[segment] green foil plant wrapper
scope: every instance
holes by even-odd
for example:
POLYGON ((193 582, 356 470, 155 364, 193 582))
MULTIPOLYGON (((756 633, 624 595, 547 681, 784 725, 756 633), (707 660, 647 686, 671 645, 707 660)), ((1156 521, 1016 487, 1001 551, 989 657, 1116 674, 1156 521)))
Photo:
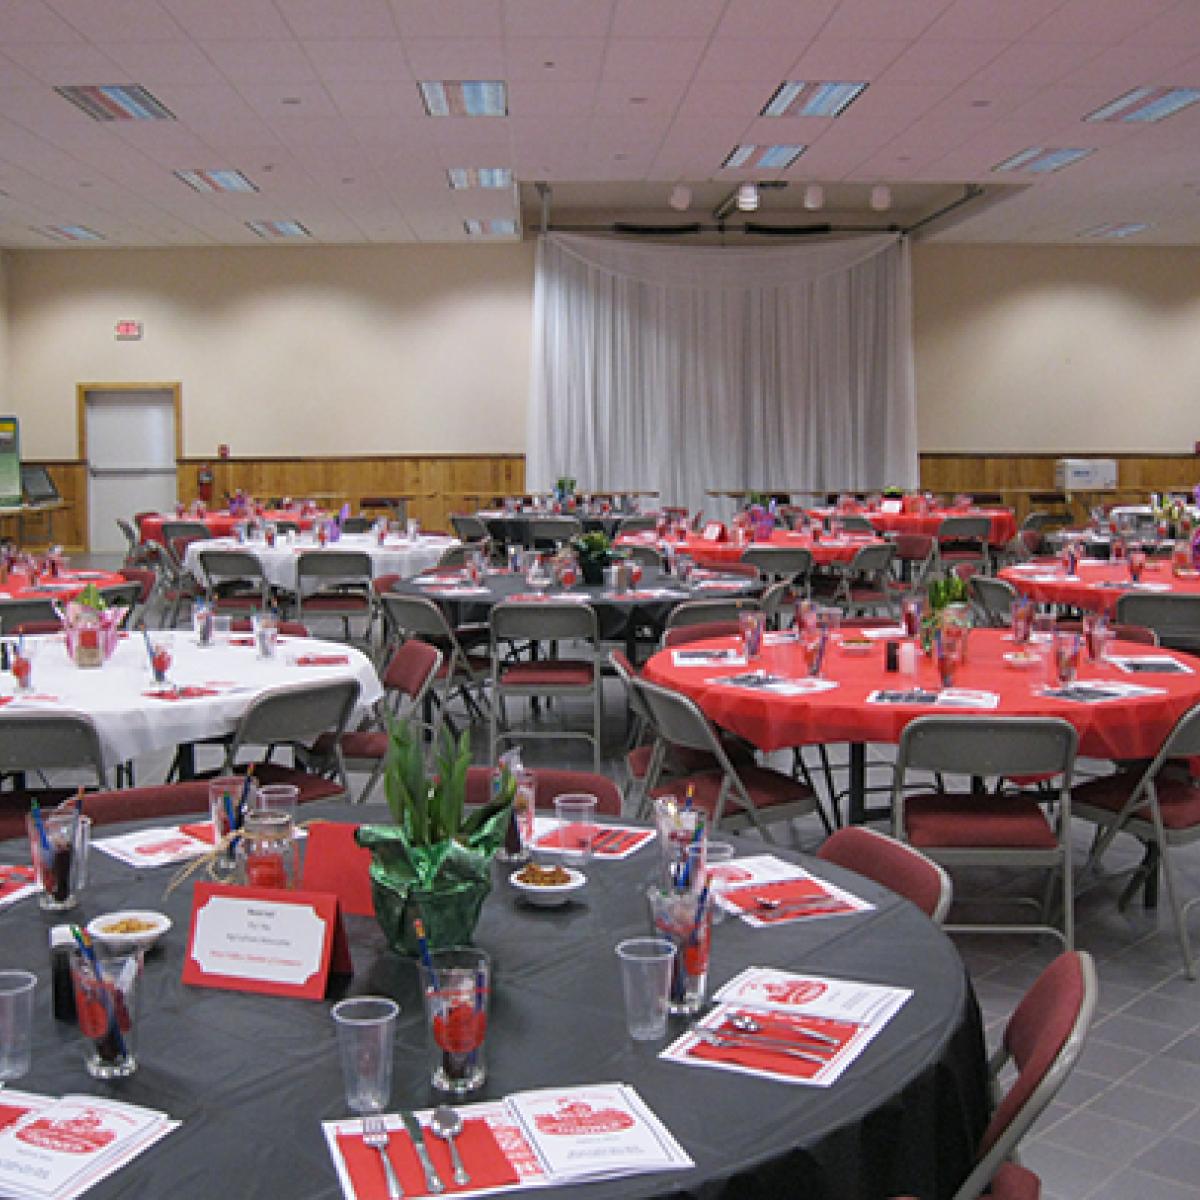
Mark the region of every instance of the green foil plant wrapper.
POLYGON ((407 956, 419 953, 413 920, 422 920, 431 949, 470 944, 483 903, 491 887, 491 862, 504 840, 510 820, 516 781, 505 770, 498 792, 487 805, 467 813, 465 800, 470 751, 467 732, 456 742, 446 731, 434 762, 434 774, 427 776, 421 742, 407 723, 397 722, 389 727, 389 755, 385 771, 385 790, 394 825, 361 825, 355 839, 372 853, 370 876, 376 915, 392 949, 407 956))

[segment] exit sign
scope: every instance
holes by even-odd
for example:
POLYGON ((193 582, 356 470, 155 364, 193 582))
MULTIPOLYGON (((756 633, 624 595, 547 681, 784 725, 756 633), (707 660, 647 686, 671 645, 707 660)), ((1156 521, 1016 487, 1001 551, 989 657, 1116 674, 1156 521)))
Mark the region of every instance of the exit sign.
POLYGON ((141 340, 143 332, 143 327, 141 321, 129 320, 119 320, 115 326, 115 335, 117 340, 141 340))

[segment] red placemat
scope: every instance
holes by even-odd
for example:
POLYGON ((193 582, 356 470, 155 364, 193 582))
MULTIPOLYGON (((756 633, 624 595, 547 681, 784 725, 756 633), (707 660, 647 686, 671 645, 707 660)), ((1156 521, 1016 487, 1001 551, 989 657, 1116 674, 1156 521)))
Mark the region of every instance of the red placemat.
POLYGON ((792 921, 809 916, 825 916, 836 913, 856 911, 853 906, 830 894, 819 881, 812 879, 794 879, 733 889, 724 893, 724 898, 743 912, 751 913, 755 918, 764 923, 792 921), (759 906, 759 898, 778 901, 780 906, 773 909, 759 906))
POLYGON ((349 664, 349 659, 348 655, 330 654, 309 654, 296 657, 295 664, 301 666, 328 666, 349 664))
MULTIPOLYGON (((798 1050, 811 1055, 815 1061, 780 1052, 773 1046, 761 1046, 740 1042, 735 1046, 721 1046, 700 1042, 687 1050, 687 1057, 720 1062, 729 1062, 755 1070, 797 1078, 812 1078, 834 1063, 861 1028, 856 1023, 809 1017, 794 1021, 782 1017, 755 1012, 754 1017, 760 1027, 761 1035, 786 1040, 798 1050), (834 1044, 804 1037, 800 1028, 814 1031, 834 1040, 834 1044)), ((716 1028, 713 1032, 738 1038, 739 1032, 726 1022, 716 1028)))
MULTIPOLYGON (((452 1165, 448 1148, 442 1140, 427 1133, 425 1140, 434 1167, 446 1186, 446 1193, 517 1186, 520 1178, 483 1119, 469 1119, 457 1139, 458 1150, 472 1182, 461 1186, 454 1183, 452 1165)), ((358 1200, 387 1200, 386 1179, 378 1151, 367 1147, 359 1134, 339 1134, 337 1141, 358 1200)), ((390 1130, 388 1152, 406 1197, 429 1196, 422 1168, 410 1138, 404 1130, 390 1130)))

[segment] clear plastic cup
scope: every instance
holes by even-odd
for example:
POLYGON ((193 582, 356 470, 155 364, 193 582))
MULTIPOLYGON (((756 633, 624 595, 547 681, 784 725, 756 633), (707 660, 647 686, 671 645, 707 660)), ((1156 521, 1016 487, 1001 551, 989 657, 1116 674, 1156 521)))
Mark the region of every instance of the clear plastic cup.
POLYGON ((706 890, 698 894, 690 891, 669 892, 653 886, 647 892, 654 935, 668 941, 677 949, 672 964, 671 981, 667 1010, 674 1015, 692 1015, 702 1007, 706 990, 711 938, 711 900, 706 890))
POLYGON ((672 978, 672 967, 677 951, 673 943, 663 938, 635 938, 622 941, 615 947, 620 966, 627 1027, 631 1038, 638 1041, 653 1040, 664 1037, 667 1028, 669 996, 672 978))
POLYGON ((31 1063, 33 998, 37 980, 32 973, 21 970, 0 970, 0 1081, 22 1078, 29 1070, 31 1063))
POLYGON ((558 823, 557 847, 562 857, 570 863, 578 865, 590 861, 597 832, 596 817, 597 798, 593 795, 568 793, 555 797, 555 806, 558 823))
POLYGON ((399 1006, 388 997, 364 996, 342 1000, 332 1008, 331 1015, 335 1023, 347 1105, 356 1114, 372 1114, 384 1111, 390 1100, 394 1042, 399 1006))

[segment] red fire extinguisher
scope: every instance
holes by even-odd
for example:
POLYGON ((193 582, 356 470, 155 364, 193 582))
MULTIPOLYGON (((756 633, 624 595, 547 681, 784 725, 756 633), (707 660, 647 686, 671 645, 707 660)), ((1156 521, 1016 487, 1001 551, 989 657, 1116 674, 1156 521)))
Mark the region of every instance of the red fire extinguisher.
POLYGON ((213 472, 209 464, 205 463, 199 467, 197 475, 197 497, 208 505, 212 500, 214 477, 213 472))

